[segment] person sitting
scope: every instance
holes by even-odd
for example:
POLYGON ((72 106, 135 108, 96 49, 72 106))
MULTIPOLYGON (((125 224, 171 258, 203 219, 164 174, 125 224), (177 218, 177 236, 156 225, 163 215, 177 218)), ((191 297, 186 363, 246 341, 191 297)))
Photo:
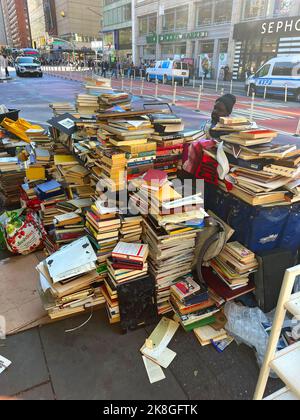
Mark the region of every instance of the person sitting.
POLYGON ((223 131, 215 130, 214 129, 219 122, 221 117, 229 117, 232 113, 234 107, 236 103, 236 97, 231 94, 225 94, 216 100, 214 108, 211 117, 211 121, 207 123, 205 132, 212 138, 218 139, 223 136, 229 133, 223 131))

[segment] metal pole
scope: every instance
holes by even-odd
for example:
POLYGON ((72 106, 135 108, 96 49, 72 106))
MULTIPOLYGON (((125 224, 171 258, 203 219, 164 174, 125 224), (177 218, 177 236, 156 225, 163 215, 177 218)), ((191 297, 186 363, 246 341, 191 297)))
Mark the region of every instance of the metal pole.
POLYGON ((249 82, 247 94, 248 98, 250 95, 250 87, 251 87, 249 82))
POLYGON ((224 86, 221 90, 221 96, 225 95, 224 94, 224 86))
POLYGON ((124 75, 122 75, 121 82, 121 90, 124 91, 124 75))
POLYGON ((204 88, 204 76, 202 76, 202 91, 204 88))
POLYGON ((176 105, 176 101, 177 87, 177 82, 174 83, 173 96, 173 100, 172 105, 176 105))
POLYGON ((144 77, 142 77, 141 88, 141 96, 143 96, 144 92, 144 81, 145 81, 144 77))
POLYGON ((184 89, 185 85, 185 80, 183 75, 182 80, 182 86, 184 89))
POLYGON ((217 76, 216 83, 216 93, 218 93, 219 81, 218 77, 217 76))
POLYGON ((267 86, 265 86, 264 91, 264 99, 266 99, 267 93, 267 86))
POLYGON ((158 80, 156 77, 155 95, 155 98, 157 101, 158 97, 158 80))
POLYGON ((250 121, 253 122, 254 106, 255 96, 255 92, 253 92, 252 95, 251 105, 250 114, 250 121))
POLYGON ((231 78, 230 88, 230 92, 232 95, 233 89, 233 81, 231 78))
POLYGON ((202 94, 202 87, 200 84, 199 89, 198 97, 197 106, 197 111, 200 111, 201 98, 202 94))
POLYGON ((287 102, 288 98, 288 86, 289 85, 285 84, 285 104, 287 102))

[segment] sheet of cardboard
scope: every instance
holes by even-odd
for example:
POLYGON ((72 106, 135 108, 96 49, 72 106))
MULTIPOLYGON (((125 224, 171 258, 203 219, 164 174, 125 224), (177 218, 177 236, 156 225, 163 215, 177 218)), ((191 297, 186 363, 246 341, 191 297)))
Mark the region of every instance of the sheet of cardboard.
POLYGON ((38 262, 38 260, 35 254, 30 255, 14 257, 6 261, 0 263, 0 301, 1 315, 6 319, 6 334, 10 335, 33 326, 43 324, 46 320, 46 314, 43 308, 37 289, 37 285, 39 276, 35 268, 38 262))

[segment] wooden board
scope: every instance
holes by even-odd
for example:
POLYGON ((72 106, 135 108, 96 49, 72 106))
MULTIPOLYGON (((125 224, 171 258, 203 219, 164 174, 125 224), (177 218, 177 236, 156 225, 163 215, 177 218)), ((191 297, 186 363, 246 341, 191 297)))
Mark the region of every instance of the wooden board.
POLYGON ((36 288, 38 280, 38 274, 35 269, 39 261, 35 254, 30 255, 14 257, 1 263, 0 274, 0 314, 6 318, 6 328, 7 336, 18 332, 47 322, 46 314, 44 310, 38 293, 36 288))

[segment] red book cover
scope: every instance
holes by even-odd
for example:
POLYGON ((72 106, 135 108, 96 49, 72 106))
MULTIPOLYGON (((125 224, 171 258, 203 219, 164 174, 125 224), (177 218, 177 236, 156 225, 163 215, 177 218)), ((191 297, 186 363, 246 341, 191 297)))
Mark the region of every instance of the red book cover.
POLYGON ((202 271, 203 277, 209 289, 213 290, 215 293, 227 301, 230 301, 247 294, 255 290, 255 286, 253 282, 250 281, 248 285, 242 288, 233 291, 213 272, 211 268, 202 267, 202 271))

